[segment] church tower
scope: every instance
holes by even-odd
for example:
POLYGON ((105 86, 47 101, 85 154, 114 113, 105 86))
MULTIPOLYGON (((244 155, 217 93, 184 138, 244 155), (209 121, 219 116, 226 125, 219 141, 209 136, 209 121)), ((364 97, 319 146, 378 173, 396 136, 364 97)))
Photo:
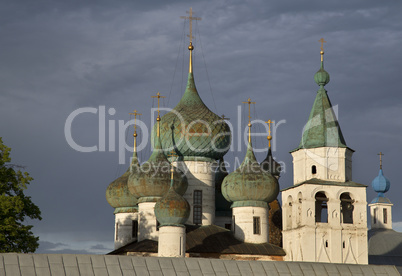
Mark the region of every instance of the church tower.
POLYGON ((314 78, 319 87, 308 121, 305 126, 299 147, 292 151, 294 174, 294 185, 282 191, 283 229, 283 247, 287 253, 285 260, 296 261, 367 264, 368 260, 367 244, 366 191, 367 186, 352 182, 352 159, 353 150, 347 147, 334 111, 324 86, 329 82, 329 75, 324 69, 323 52, 323 45, 325 41, 321 38, 321 67, 315 75, 314 78))
POLYGON ((226 200, 234 203, 231 205, 232 211, 232 230, 235 237, 242 242, 251 243, 268 243, 268 204, 277 198, 279 191, 279 185, 277 180, 271 173, 264 170, 257 161, 253 151, 251 140, 251 127, 250 104, 252 103, 249 97, 248 102, 249 106, 249 137, 246 155, 243 162, 236 170, 225 177, 222 183, 222 193, 226 200))
MULTIPOLYGON (((158 252, 158 257, 185 257, 186 243, 186 229, 184 224, 188 219, 190 212, 190 207, 187 201, 173 189, 174 168, 172 164, 171 166, 171 184, 169 190, 166 195, 159 200, 158 201, 155 206, 155 214, 157 219, 160 224, 159 229, 158 252)), ((171 155, 173 158, 175 154, 173 150, 171 155)))
POLYGON ((114 249, 117 249, 136 240, 138 236, 138 213, 137 198, 130 193, 128 186, 128 179, 131 172, 137 172, 139 165, 136 147, 136 139, 137 135, 136 128, 136 119, 137 115, 141 115, 136 110, 132 113, 135 117, 134 130, 134 145, 133 156, 131 164, 127 171, 121 176, 112 182, 108 187, 106 191, 106 198, 109 204, 114 208, 115 220, 114 249))
POLYGON ((393 205, 390 200, 383 195, 390 189, 390 181, 383 175, 382 164, 382 152, 380 152, 380 168, 378 176, 372 181, 372 187, 378 194, 378 196, 372 200, 370 204, 369 203, 371 222, 371 229, 392 229, 392 207, 393 205))
POLYGON ((186 224, 201 225, 211 225, 215 224, 215 170, 217 166, 217 160, 221 159, 229 150, 231 141, 231 133, 228 124, 221 118, 210 110, 204 103, 199 95, 195 85, 193 70, 192 54, 194 49, 192 42, 192 20, 199 19, 192 16, 192 11, 190 8, 190 16, 185 18, 190 20, 190 42, 188 48, 190 53, 189 58, 189 70, 187 84, 184 94, 178 104, 168 113, 162 116, 160 123, 161 143, 163 150, 166 156, 174 149, 180 158, 172 164, 185 173, 188 181, 188 187, 184 197, 189 203, 191 209, 189 218, 186 224))
POLYGON ((179 169, 175 168, 173 169, 174 179, 173 184, 168 184, 171 182, 170 169, 170 163, 163 152, 160 139, 160 122, 159 111, 158 109, 157 125, 157 134, 153 151, 149 159, 140 166, 137 171, 132 170, 128 179, 128 187, 130 191, 138 200, 138 216, 139 230, 138 241, 141 241, 145 239, 158 240, 158 225, 154 210, 156 202, 166 194, 172 185, 174 189, 178 194, 183 195, 186 190, 188 185, 186 177, 179 169))

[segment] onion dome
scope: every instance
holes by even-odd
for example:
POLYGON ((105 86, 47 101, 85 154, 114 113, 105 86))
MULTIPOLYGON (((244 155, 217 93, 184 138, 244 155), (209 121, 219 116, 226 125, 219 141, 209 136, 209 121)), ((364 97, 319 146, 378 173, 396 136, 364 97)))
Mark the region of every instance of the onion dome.
POLYGON ((128 180, 131 170, 139 167, 138 159, 135 151, 134 155, 129 169, 121 176, 115 180, 107 187, 106 194, 106 198, 109 204, 115 209, 115 213, 137 212, 137 203, 138 199, 132 194, 130 192, 128 188, 128 180))
POLYGON ((215 200, 216 216, 230 216, 231 214, 231 203, 227 201, 224 197, 222 193, 221 186, 224 179, 228 174, 225 165, 223 158, 222 157, 219 161, 218 167, 216 171, 215 172, 215 200))
POLYGON ((373 190, 378 193, 378 196, 370 203, 391 203, 389 199, 384 196, 384 192, 385 193, 389 190, 390 186, 390 182, 383 174, 383 172, 381 168, 378 175, 371 183, 373 190))
POLYGON ((222 187, 222 193, 226 200, 234 202, 231 207, 252 206, 268 208, 268 203, 276 199, 279 192, 279 185, 277 179, 272 174, 265 171, 261 168, 255 157, 250 140, 249 141, 245 158, 241 165, 235 171, 231 173, 223 180, 222 187))
POLYGON ((324 70, 324 63, 325 62, 321 61, 321 66, 319 70, 318 70, 314 76, 314 79, 317 84, 322 87, 329 83, 330 79, 329 73, 328 72, 324 70))
POLYGON ((190 67, 186 89, 180 101, 172 111, 164 115, 161 119, 161 143, 166 155, 174 149, 182 160, 204 160, 206 161, 217 160, 224 156, 229 150, 231 141, 231 133, 228 124, 205 105, 198 93, 195 84, 192 69, 192 51, 194 47, 190 44, 189 48, 190 52, 190 67))
POLYGON ((171 185, 166 195, 161 198, 157 202, 155 206, 155 214, 156 218, 160 224, 160 226, 180 226, 184 227, 184 223, 188 220, 190 213, 190 206, 186 199, 185 199, 173 189, 173 183, 174 181, 172 177, 171 181, 171 185))
MULTIPOLYGON (((157 138, 153 152, 147 162, 143 163, 136 173, 131 173, 128 180, 128 186, 131 192, 138 198, 139 198, 138 203, 145 202, 155 202, 161 197, 167 193, 169 189, 170 175, 170 164, 163 152, 159 137, 157 138)), ((181 195, 183 195, 187 189, 188 184, 185 175, 178 169, 174 167, 174 181, 173 186, 175 191, 181 195)))

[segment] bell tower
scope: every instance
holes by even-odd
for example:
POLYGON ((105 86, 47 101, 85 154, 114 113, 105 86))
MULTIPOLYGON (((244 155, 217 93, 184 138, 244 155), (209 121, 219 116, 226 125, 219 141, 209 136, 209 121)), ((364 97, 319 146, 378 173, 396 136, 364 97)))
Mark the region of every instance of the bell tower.
POLYGON ((294 174, 294 185, 282 191, 283 227, 283 247, 287 254, 284 260, 291 261, 297 261, 368 264, 367 237, 366 186, 352 181, 352 159, 353 150, 347 146, 343 136, 335 113, 324 87, 330 80, 329 74, 324 70, 323 47, 324 39, 321 39, 321 66, 314 78, 319 87, 308 121, 304 128, 302 137, 299 147, 292 151, 294 174))

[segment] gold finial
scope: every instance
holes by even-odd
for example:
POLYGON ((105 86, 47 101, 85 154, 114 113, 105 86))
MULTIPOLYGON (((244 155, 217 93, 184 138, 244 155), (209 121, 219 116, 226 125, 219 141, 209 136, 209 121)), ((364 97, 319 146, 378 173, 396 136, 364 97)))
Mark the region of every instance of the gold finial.
POLYGON ((274 123, 270 120, 267 120, 269 121, 264 122, 268 124, 268 134, 267 138, 269 142, 269 148, 271 148, 271 142, 272 138, 271 133, 271 124, 274 123))
POLYGON ((380 156, 380 169, 382 169, 382 156, 385 155, 381 152, 378 154, 376 154, 380 156))
POLYGON ((248 105, 248 116, 249 120, 248 124, 249 130, 249 142, 251 142, 251 125, 252 127, 251 120, 251 112, 250 107, 251 109, 251 104, 256 104, 256 102, 251 102, 251 100, 252 99, 248 98, 247 102, 241 102, 243 103, 247 103, 248 105))
POLYGON ((322 38, 318 41, 321 43, 321 52, 320 50, 321 57, 321 61, 323 61, 324 50, 323 45, 323 44, 327 42, 322 38))
POLYGON ((158 124, 157 129, 157 137, 161 136, 160 135, 160 128, 159 123, 161 119, 160 116, 160 109, 159 111, 160 105, 160 98, 165 98, 165 96, 161 96, 159 92, 157 92, 156 96, 150 96, 153 98, 157 98, 158 103, 158 107, 157 110, 158 114, 157 119, 156 118, 158 124))
MULTIPOLYGON (((180 18, 185 19, 189 19, 189 28, 190 30, 189 35, 187 35, 190 39, 190 44, 191 46, 192 44, 192 37, 193 39, 192 32, 192 21, 195 20, 201 20, 201 18, 199 17, 193 17, 192 14, 193 16, 192 8, 190 8, 190 10, 185 12, 189 14, 189 16, 180 16, 180 18)), ((190 45, 189 47, 189 50, 191 50, 193 49, 190 49, 190 45)))
POLYGON ((171 180, 173 180, 173 175, 174 171, 173 166, 173 159, 174 157, 178 157, 178 156, 174 150, 173 150, 169 153, 171 154, 167 154, 169 155, 167 156, 172 158, 171 161, 171 180))
POLYGON ((158 91, 156 95, 157 96, 150 96, 153 98, 157 98, 158 100, 157 99, 158 103, 158 107, 157 110, 158 114, 157 119, 159 122, 160 118, 160 109, 159 111, 160 105, 160 98, 166 98, 165 96, 161 96, 161 95, 158 91))
POLYGON ((134 110, 133 113, 129 113, 130 115, 134 115, 134 135, 133 133, 134 139, 134 152, 136 152, 136 140, 137 134, 136 130, 137 128, 136 121, 136 117, 139 115, 143 115, 139 113, 137 113, 137 110, 134 110))
POLYGON ((192 21, 195 20, 201 20, 201 18, 197 17, 193 17, 192 14, 193 16, 192 8, 190 8, 190 12, 186 11, 186 13, 189 13, 189 16, 182 16, 179 18, 185 19, 189 19, 189 27, 190 31, 188 37, 190 38, 190 42, 188 48, 190 51, 189 68, 189 73, 192 73, 192 51, 194 48, 194 46, 192 44, 192 37, 193 39, 192 32, 192 21))

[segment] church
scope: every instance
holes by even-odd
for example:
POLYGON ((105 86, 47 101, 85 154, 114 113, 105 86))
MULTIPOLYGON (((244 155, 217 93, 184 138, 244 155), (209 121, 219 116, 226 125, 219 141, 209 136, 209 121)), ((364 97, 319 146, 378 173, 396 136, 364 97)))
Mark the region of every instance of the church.
MULTIPOLYGON (((248 104, 248 140, 247 151, 241 165, 231 173, 226 172, 224 157, 230 147, 231 131, 224 117, 219 117, 206 106, 197 90, 193 70, 193 51, 191 21, 195 19, 190 8, 190 19, 189 66, 187 84, 183 97, 170 112, 160 117, 159 105, 160 93, 153 97, 158 99, 158 115, 153 130, 153 152, 148 160, 141 165, 138 160, 136 146, 136 130, 134 134, 134 152, 131 164, 126 172, 110 184, 106 192, 106 198, 115 211, 114 251, 108 254, 122 255, 172 257, 198 257, 240 260, 272 260, 306 262, 338 263, 367 265, 371 256, 369 252, 366 191, 368 185, 352 182, 352 156, 355 151, 347 146, 325 87, 330 80, 329 73, 324 70, 324 42, 321 38, 321 64, 313 79, 319 87, 298 147, 290 151, 293 158, 293 185, 280 191, 279 181, 281 166, 272 158, 270 120, 266 122, 269 126, 267 156, 264 161, 258 162, 253 151, 250 105, 255 104, 250 98, 244 103, 248 104)), ((380 174, 373 182, 372 186, 380 195, 370 203, 371 228, 376 229, 392 229, 391 202, 383 196, 389 188, 389 181, 383 176, 381 168, 380 174)))

